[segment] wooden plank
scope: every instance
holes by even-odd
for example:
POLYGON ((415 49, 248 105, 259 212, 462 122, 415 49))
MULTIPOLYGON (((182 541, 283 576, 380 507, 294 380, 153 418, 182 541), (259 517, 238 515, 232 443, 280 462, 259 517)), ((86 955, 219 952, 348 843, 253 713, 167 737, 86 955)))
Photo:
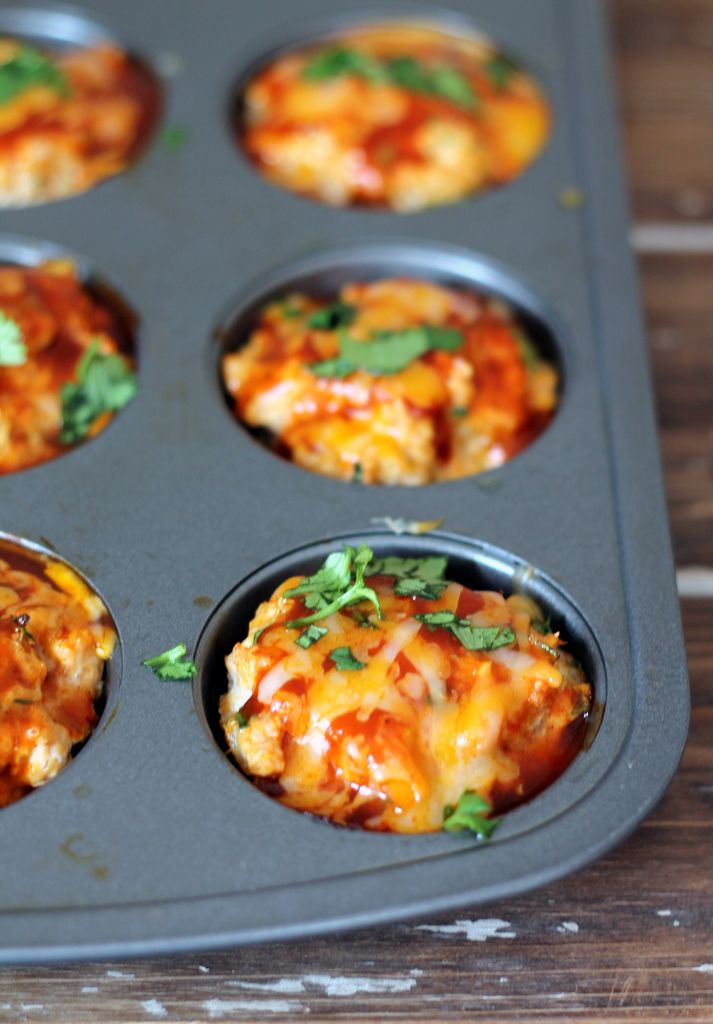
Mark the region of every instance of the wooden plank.
POLYGON ((659 254, 644 256, 641 261, 644 304, 652 363, 676 561, 678 565, 713 565, 713 404, 713 349, 711 345, 711 325, 713 321, 713 255, 684 256, 659 254))
POLYGON ((713 220, 713 173, 710 166, 713 149, 713 4, 708 0, 608 0, 615 46, 619 101, 635 218, 644 220, 689 222, 713 220))

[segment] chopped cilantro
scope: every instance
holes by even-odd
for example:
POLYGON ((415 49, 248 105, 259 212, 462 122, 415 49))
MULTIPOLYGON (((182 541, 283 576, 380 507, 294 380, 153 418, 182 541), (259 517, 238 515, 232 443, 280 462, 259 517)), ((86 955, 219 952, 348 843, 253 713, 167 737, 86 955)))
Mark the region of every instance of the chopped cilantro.
POLYGON ((186 645, 182 643, 156 656, 144 660, 141 664, 153 670, 156 676, 163 681, 179 681, 191 679, 195 676, 197 671, 195 663, 185 657, 187 650, 186 645))
POLYGON ((513 643, 516 639, 514 631, 509 627, 478 627, 471 624, 468 619, 459 618, 452 611, 442 610, 436 612, 417 614, 413 617, 425 624, 431 630, 438 628, 444 628, 451 632, 467 650, 477 651, 482 650, 493 650, 513 643))
POLYGON ((486 817, 492 809, 491 805, 476 793, 467 790, 462 793, 456 806, 447 805, 444 810, 443 830, 451 832, 456 831, 469 831, 473 833, 480 839, 485 840, 489 839, 501 819, 486 817))
POLYGON ((515 331, 515 337, 522 361, 527 369, 532 370, 541 365, 542 359, 537 349, 527 335, 520 331, 515 331))
POLYGON ((23 44, 11 58, 0 65, 0 105, 7 105, 19 95, 31 88, 42 86, 52 89, 64 98, 70 94, 69 82, 63 72, 36 47, 23 44))
POLYGON ((295 643, 302 648, 307 649, 324 636, 328 634, 328 629, 314 625, 310 625, 300 633, 300 635, 295 639, 295 643))
POLYGON ((267 626, 256 629, 252 635, 252 647, 256 646, 260 636, 264 632, 267 626))
POLYGON ((364 668, 366 663, 361 662, 355 658, 349 647, 339 647, 331 651, 329 655, 338 670, 360 670, 364 668))
POLYGON ((409 56, 397 57, 384 62, 357 50, 340 47, 329 47, 317 54, 305 67, 302 74, 306 80, 317 81, 348 75, 353 75, 375 83, 389 83, 412 92, 437 96, 470 110, 475 108, 477 99, 469 80, 455 69, 447 65, 430 66, 422 63, 409 56))
POLYGON ((373 622, 368 614, 359 610, 355 610, 352 617, 358 626, 369 629, 376 630, 380 628, 377 624, 373 622))
POLYGON ((429 325, 421 325, 398 331, 376 331, 368 341, 360 341, 350 337, 344 330, 339 336, 340 352, 337 358, 311 364, 309 368, 317 376, 344 376, 359 369, 374 374, 391 374, 399 372, 416 359, 434 349, 455 351, 465 342, 462 334, 459 330, 429 325))
POLYGON ((303 579, 297 586, 284 592, 283 597, 303 597, 307 608, 315 611, 310 615, 284 623, 290 628, 297 628, 308 625, 332 614, 347 606, 367 600, 373 604, 380 619, 382 614, 378 598, 375 592, 364 584, 364 575, 374 553, 367 546, 363 545, 356 549, 346 545, 342 551, 331 553, 316 573, 303 579))
POLYGON ((15 698, 13 702, 18 705, 31 705, 35 703, 32 699, 15 698))
POLYGON ((164 127, 161 133, 161 140, 165 148, 170 151, 177 152, 183 149, 188 141, 189 137, 189 132, 188 128, 180 124, 169 124, 164 127))
POLYGON ((403 558, 396 556, 388 556, 381 559, 374 559, 369 567, 370 574, 377 574, 395 577, 394 592, 399 596, 422 597, 431 600, 437 600, 447 585, 444 575, 447 565, 447 557, 433 556, 422 558, 403 558))
POLYGON ((105 355, 100 352, 100 341, 94 341, 88 348, 77 365, 76 382, 63 385, 60 393, 62 409, 62 424, 59 441, 64 444, 73 444, 85 438, 95 420, 103 414, 120 410, 136 395, 138 389, 135 375, 129 367, 124 357, 118 354, 105 355))
POLYGON ((0 310, 0 366, 16 366, 23 365, 27 358, 27 349, 23 340, 22 331, 17 323, 0 310))
POLYGON ((239 729, 244 729, 248 724, 249 720, 240 710, 232 716, 233 720, 238 724, 239 729))
POLYGON ((547 618, 538 620, 532 620, 531 625, 535 631, 544 635, 550 635, 553 631, 551 620, 549 616, 547 618))
POLYGON ((467 416, 469 412, 469 408, 466 406, 455 406, 451 408, 451 415, 456 418, 463 418, 467 416))
POLYGON ((354 466, 351 482, 357 484, 363 483, 363 468, 361 462, 357 461, 354 466))
POLYGON ((303 70, 302 75, 306 80, 317 81, 349 74, 358 76, 369 81, 382 82, 386 80, 387 76, 383 65, 377 60, 359 51, 338 46, 331 46, 321 51, 309 61, 303 70))
POLYGON ((495 55, 488 60, 484 66, 484 70, 494 87, 498 90, 504 90, 515 71, 514 65, 505 58, 499 55, 495 55))
POLYGON ((358 309, 353 305, 337 301, 318 310, 309 316, 307 320, 307 326, 314 329, 330 331, 350 325, 354 320, 358 309))

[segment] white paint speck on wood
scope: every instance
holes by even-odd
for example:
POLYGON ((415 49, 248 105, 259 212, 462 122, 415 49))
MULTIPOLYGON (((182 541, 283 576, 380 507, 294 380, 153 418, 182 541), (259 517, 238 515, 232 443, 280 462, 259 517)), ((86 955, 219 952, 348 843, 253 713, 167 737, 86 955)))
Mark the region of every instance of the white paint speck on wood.
POLYGON ((713 569, 703 566, 689 566, 680 568, 676 572, 677 589, 680 597, 687 598, 707 598, 713 596, 713 569))
POLYGON ((559 925, 557 927, 557 932, 561 934, 566 934, 568 933, 575 934, 579 932, 579 926, 577 922, 571 921, 564 921, 559 925))
POLYGON ((147 1014, 154 1018, 163 1019, 168 1018, 168 1011, 162 1002, 156 999, 150 999, 142 1002, 142 1005, 147 1014))
POLYGON ((386 978, 349 976, 333 976, 325 974, 308 974, 301 977, 280 979, 273 982, 257 982, 234 980, 226 982, 226 986, 251 991, 285 995, 305 994, 309 988, 322 989, 326 995, 340 997, 361 994, 379 994, 408 992, 417 985, 416 977, 412 971, 411 976, 403 978, 391 977, 386 978))
POLYGON ((713 963, 703 963, 699 965, 692 968, 691 969, 696 972, 703 973, 713 973, 713 963))
POLYGON ((203 1002, 203 1008, 211 1019, 221 1019, 228 1015, 243 1011, 258 1013, 291 1014, 309 1012, 308 1008, 304 1007, 300 1002, 293 1000, 236 1000, 213 999, 203 1002))
POLYGON ((450 925, 417 925, 415 930, 422 930, 444 935, 464 935, 467 940, 483 942, 491 938, 503 938, 512 939, 516 938, 516 932, 512 930, 511 922, 505 920, 494 918, 474 920, 458 920, 450 925))

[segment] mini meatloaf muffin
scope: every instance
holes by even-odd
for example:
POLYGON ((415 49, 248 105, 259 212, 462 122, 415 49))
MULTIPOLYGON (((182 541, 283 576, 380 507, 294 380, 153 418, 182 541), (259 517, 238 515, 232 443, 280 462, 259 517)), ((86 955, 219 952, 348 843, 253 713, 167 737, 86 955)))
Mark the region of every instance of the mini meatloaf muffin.
POLYGON ((69 761, 73 747, 87 738, 97 722, 96 703, 101 694, 104 664, 112 653, 117 636, 102 602, 65 563, 34 553, 0 539, 0 808, 14 802, 31 790, 51 780, 69 761))
POLYGON ((474 591, 446 579, 446 558, 376 558, 368 547, 346 548, 331 555, 314 576, 289 578, 257 610, 247 635, 226 658, 230 686, 220 703, 221 720, 230 751, 246 775, 286 806, 327 818, 334 823, 395 832, 426 832, 463 827, 487 837, 494 824, 492 816, 537 794, 563 771, 581 746, 593 690, 563 641, 531 598, 474 591))
POLYGON ((252 162, 276 185, 331 204, 381 206, 404 212, 459 200, 468 195, 512 180, 532 162, 544 145, 551 125, 548 105, 532 79, 483 40, 449 35, 427 26, 395 25, 363 29, 278 57, 250 81, 241 103, 241 142, 252 162))
POLYGON ((50 53, 15 38, 0 38, 0 206, 30 205, 72 196, 123 170, 136 156, 156 122, 159 102, 157 87, 151 75, 119 49, 109 44, 92 48, 50 53))
POLYGON ((275 450, 306 469, 329 476, 372 484, 420 484, 457 478, 499 466, 529 444, 550 422, 557 400, 558 376, 553 366, 543 360, 512 312, 499 301, 417 280, 391 279, 345 285, 334 304, 298 293, 264 307, 245 346, 223 358, 223 378, 239 419, 247 426, 269 432, 275 450))
POLYGON ((136 392, 136 381, 128 359, 118 351, 127 341, 125 329, 113 312, 86 289, 71 263, 57 260, 31 268, 0 264, 0 475, 36 465, 64 453, 68 447, 100 432, 115 414, 136 392))

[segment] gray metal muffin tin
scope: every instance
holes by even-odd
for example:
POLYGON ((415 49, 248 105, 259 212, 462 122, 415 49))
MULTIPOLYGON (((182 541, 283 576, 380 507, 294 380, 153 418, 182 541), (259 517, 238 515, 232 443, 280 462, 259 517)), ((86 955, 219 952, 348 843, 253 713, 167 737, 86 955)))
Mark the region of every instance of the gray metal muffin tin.
MULTIPOLYGON (((0 961, 10 962, 162 952, 311 934, 511 896, 579 868, 623 839, 659 799, 679 760, 688 724, 688 692, 647 368, 631 261, 600 10, 593 0, 450 0, 445 20, 466 19, 523 62, 546 88, 554 110, 554 132, 542 156, 517 182, 457 205, 410 215, 331 209, 278 190, 258 176, 236 150, 226 124, 229 96, 237 78, 264 53, 365 12, 346 0, 179 0, 90 0, 80 9, 0 6, 0 30, 22 29, 84 41, 107 32, 172 76, 165 79, 166 121, 189 129, 186 147, 172 152, 156 138, 135 168, 84 195, 46 206, 2 213, 1 258, 35 260, 49 247, 82 255, 84 268, 117 287, 141 317, 138 345, 140 395, 100 437, 50 464, 0 479, 1 526, 7 533, 52 547, 91 579, 115 617, 122 645, 108 674, 107 706, 93 738, 54 782, 1 812, 0 961), (278 805, 252 787, 224 755, 213 735, 223 655, 240 636, 255 604, 285 572, 308 570, 345 537, 365 540, 381 551, 449 551, 456 579, 504 589, 520 586, 545 601, 583 659, 606 710, 589 746, 549 790, 508 815, 488 846, 459 835, 395 836, 339 829, 278 805), (554 340, 564 378, 561 406, 552 426, 515 461, 479 477, 420 488, 360 487, 306 473, 270 454, 235 423, 221 395, 216 361, 252 303, 295 278, 328 289, 346 279, 384 272, 420 273, 501 293, 543 323, 542 338, 554 340), (161 683, 139 662, 183 640, 196 650, 196 685, 161 683), (396 536, 373 520, 385 516, 422 520, 445 516, 441 530, 422 537, 396 536), (584 195, 581 209, 566 208, 559 194, 575 185, 584 195)), ((439 16, 435 7, 384 1, 374 14, 439 16)))

